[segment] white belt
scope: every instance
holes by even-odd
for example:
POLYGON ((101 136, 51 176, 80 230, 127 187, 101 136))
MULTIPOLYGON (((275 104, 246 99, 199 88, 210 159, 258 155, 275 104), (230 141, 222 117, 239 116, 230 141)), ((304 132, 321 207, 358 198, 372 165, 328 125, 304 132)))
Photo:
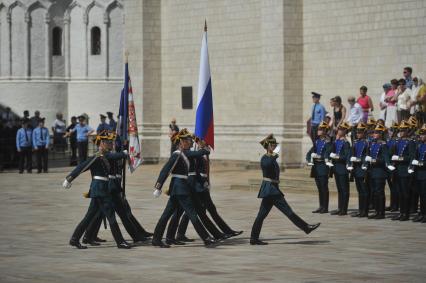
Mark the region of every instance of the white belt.
POLYGON ((117 179, 118 178, 122 178, 122 175, 120 174, 116 174, 117 179))
POLYGON ((170 175, 173 177, 182 179, 186 179, 189 177, 187 175, 173 174, 170 175))
POLYGON ((189 171, 188 176, 195 176, 196 174, 196 172, 190 172, 189 171))
POLYGON ((200 176, 203 177, 207 178, 208 176, 208 175, 204 173, 200 173, 200 176))
POLYGON ((116 176, 114 175, 108 175, 108 178, 112 179, 116 179, 116 176))
POLYGON ((263 180, 266 181, 273 183, 278 183, 281 181, 277 180, 274 180, 269 178, 263 177, 263 180))
POLYGON ((94 176, 93 179, 105 181, 108 181, 108 178, 107 177, 99 176, 94 176))

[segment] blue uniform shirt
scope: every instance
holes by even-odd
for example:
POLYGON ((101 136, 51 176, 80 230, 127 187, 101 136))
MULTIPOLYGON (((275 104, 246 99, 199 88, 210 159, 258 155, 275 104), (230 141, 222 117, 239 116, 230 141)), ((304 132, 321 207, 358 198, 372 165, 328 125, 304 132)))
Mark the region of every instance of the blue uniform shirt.
POLYGON ((311 125, 318 125, 325 119, 326 111, 323 105, 319 103, 315 103, 317 104, 313 104, 311 113, 311 125))
POLYGON ((22 147, 31 147, 32 145, 32 129, 28 128, 27 129, 21 128, 17 131, 16 142, 16 146, 18 150, 21 150, 22 147))
POLYGON ((46 149, 49 145, 50 135, 48 129, 45 127, 42 128, 38 127, 34 129, 32 135, 33 147, 46 147, 46 149))
POLYGON ((96 131, 98 132, 96 133, 99 133, 105 130, 107 131, 112 130, 110 126, 106 123, 100 123, 98 126, 96 131))
POLYGON ((109 126, 112 131, 115 131, 117 127, 117 122, 113 119, 111 119, 109 123, 109 126))
POLYGON ((75 132, 76 130, 77 136, 77 142, 84 142, 88 140, 88 138, 87 134, 91 131, 93 131, 93 130, 90 126, 86 125, 77 124, 74 129, 75 132))

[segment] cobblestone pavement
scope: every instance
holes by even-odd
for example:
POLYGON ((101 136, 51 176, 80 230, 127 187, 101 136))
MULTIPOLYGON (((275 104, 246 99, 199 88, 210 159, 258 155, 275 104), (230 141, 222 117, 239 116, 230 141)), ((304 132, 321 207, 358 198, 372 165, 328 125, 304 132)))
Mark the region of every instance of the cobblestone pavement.
MULTIPOLYGON (((380 220, 355 219, 348 216, 315 215, 310 212, 318 206, 314 187, 300 188, 294 186, 286 191, 286 197, 295 212, 310 223, 321 222, 320 229, 307 236, 294 226, 274 208, 264 223, 261 237, 269 242, 269 246, 252 246, 248 245, 250 230, 260 204, 256 190, 244 190, 244 184, 249 185, 249 180, 260 179, 260 171, 214 166, 212 195, 220 213, 233 228, 244 230, 244 235, 228 240, 215 248, 205 248, 190 225, 188 235, 198 240, 186 246, 158 249, 147 244, 128 250, 119 250, 114 246, 110 231, 102 229, 99 236, 109 241, 99 247, 90 247, 86 250, 77 250, 68 245, 69 236, 83 216, 89 202, 81 196, 87 190, 90 177, 88 172, 76 179, 71 190, 61 189, 61 183, 70 168, 59 168, 48 174, 28 174, 6 173, 0 174, 0 282, 120 282, 294 282, 424 282, 426 261, 426 224, 380 220)), ((167 201, 167 197, 152 198, 152 188, 160 168, 158 165, 145 165, 128 177, 127 194, 134 213, 147 230, 152 231, 167 201)), ((306 169, 285 171, 284 176, 298 176, 309 175, 306 169)), ((352 186, 351 209, 356 207, 356 189, 352 186)), ((331 208, 336 207, 336 195, 332 193, 331 208)), ((300 182, 301 186, 311 186, 312 182, 300 182)))

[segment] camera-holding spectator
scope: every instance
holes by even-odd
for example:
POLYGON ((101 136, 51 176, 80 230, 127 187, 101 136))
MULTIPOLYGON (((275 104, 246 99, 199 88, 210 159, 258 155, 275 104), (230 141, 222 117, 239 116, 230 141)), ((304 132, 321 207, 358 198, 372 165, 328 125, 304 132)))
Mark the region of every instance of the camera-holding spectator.
POLYGON ((33 130, 32 134, 33 148, 36 153, 37 167, 37 173, 41 173, 42 169, 44 173, 48 173, 48 153, 50 138, 49 129, 44 126, 45 118, 40 118, 38 127, 33 130))
POLYGON ((16 146, 19 156, 19 173, 22 174, 24 170, 24 163, 28 173, 32 173, 32 130, 29 126, 30 121, 26 119, 22 121, 22 127, 17 131, 16 138, 16 146))
POLYGON ((64 137, 64 135, 66 131, 66 124, 62 113, 58 112, 56 115, 56 118, 52 125, 53 138, 53 142, 55 150, 60 151, 65 151, 66 145, 66 140, 64 137))
POLYGON ((361 86, 360 88, 360 92, 359 96, 357 100, 358 104, 362 107, 363 112, 363 116, 362 120, 365 124, 367 122, 369 115, 374 109, 373 103, 371 98, 367 95, 367 90, 368 90, 366 86, 361 86))

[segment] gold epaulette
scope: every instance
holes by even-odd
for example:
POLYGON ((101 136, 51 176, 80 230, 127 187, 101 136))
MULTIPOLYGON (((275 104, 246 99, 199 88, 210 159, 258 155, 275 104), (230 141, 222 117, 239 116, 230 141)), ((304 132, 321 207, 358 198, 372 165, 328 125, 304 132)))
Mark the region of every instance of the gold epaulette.
POLYGON ((90 195, 89 192, 84 192, 83 195, 84 198, 89 198, 90 195))

